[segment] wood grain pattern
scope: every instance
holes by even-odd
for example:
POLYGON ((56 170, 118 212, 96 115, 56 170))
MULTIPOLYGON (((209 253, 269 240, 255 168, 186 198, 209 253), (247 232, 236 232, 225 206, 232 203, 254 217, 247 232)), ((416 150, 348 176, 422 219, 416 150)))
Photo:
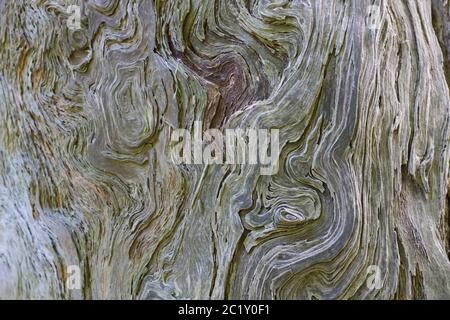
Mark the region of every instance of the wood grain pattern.
POLYGON ((450 299, 449 222, 450 99, 449 94, 449 4, 447 0, 91 0, 0 0, 0 298, 43 299, 450 299), (276 175, 263 176, 255 165, 176 165, 168 160, 171 133, 176 127, 192 130, 195 121, 202 121, 206 128, 275 128, 280 130, 280 168, 276 175), (81 6, 81 29, 68 29, 68 5, 81 6), (67 288, 68 266, 74 265, 81 269, 81 289, 67 288), (367 283, 371 265, 381 272, 381 286, 374 288, 367 283))

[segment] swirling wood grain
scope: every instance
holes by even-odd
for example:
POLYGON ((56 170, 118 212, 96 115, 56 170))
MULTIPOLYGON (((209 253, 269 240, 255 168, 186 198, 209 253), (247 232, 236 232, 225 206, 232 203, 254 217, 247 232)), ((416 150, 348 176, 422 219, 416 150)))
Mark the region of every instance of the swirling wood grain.
POLYGON ((105 299, 415 299, 450 298, 449 219, 450 96, 447 83, 449 63, 449 3, 443 0, 278 0, 83 0, 0 0, 0 298, 105 299), (276 128, 280 130, 280 167, 277 174, 263 177, 255 166, 176 165, 167 160, 171 133, 174 128, 192 129, 195 121, 203 121, 205 128, 276 128), (79 265, 82 277, 81 290, 70 290, 66 284, 69 265, 79 265), (74 31, 67 27, 69 4, 82 6, 81 29, 74 31), (382 287, 374 289, 367 285, 367 269, 374 265, 381 271, 382 287), (380 8, 380 17, 367 17, 370 6, 380 8), (378 18, 375 29, 366 22, 368 18, 378 18))

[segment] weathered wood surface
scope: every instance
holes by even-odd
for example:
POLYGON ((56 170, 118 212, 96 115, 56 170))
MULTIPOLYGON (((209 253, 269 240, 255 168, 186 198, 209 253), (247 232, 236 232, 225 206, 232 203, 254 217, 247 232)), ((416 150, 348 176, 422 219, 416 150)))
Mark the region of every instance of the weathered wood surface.
POLYGON ((0 298, 76 298, 175 299, 185 298, 294 299, 381 299, 450 298, 449 221, 448 208, 450 101, 446 75, 449 59, 449 3, 443 0, 314 0, 278 1, 252 0, 85 0, 80 31, 69 30, 67 7, 81 2, 41 0, 0 0, 0 298), (279 128, 281 152, 279 173, 263 177, 255 166, 178 166, 166 160, 172 128, 191 128, 197 119, 210 128, 279 128), (81 267, 81 291, 67 287, 67 267, 75 265, 81 267), (382 287, 368 286, 368 269, 373 265, 381 271, 382 287), (380 17, 368 10, 374 4, 380 8, 380 17))

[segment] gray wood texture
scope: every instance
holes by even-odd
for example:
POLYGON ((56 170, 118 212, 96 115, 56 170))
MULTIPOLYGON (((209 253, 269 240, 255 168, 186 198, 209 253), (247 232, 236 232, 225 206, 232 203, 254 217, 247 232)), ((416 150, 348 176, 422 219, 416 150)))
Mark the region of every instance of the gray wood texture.
POLYGON ((91 0, 87 1, 25 0, 0 0, 0 298, 20 299, 450 299, 449 216, 450 99, 449 94, 449 3, 445 0, 152 0, 91 0), (280 137, 279 172, 263 176, 255 165, 177 165, 167 160, 174 128, 192 129, 195 121, 202 121, 206 128, 279 128, 280 137), (80 287, 70 288, 70 266, 79 267, 80 287), (70 5, 80 5, 80 27, 73 29, 70 5))

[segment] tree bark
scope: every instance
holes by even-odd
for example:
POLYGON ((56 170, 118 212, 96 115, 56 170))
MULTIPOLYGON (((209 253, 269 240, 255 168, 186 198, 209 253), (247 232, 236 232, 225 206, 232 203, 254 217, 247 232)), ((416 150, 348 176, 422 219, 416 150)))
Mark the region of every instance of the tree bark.
POLYGON ((0 298, 112 299, 450 299, 449 222, 450 99, 448 86, 450 61, 449 4, 447 0, 307 0, 285 1, 241 0, 111 0, 107 1, 1 0, 0 5, 0 298), (203 122, 204 129, 279 128, 280 152, 278 173, 263 176, 256 165, 177 165, 168 160, 174 128, 192 129, 196 120, 203 122), (80 5, 80 28, 69 28, 71 4, 80 5), (70 265, 80 268, 80 288, 70 287, 70 265))

